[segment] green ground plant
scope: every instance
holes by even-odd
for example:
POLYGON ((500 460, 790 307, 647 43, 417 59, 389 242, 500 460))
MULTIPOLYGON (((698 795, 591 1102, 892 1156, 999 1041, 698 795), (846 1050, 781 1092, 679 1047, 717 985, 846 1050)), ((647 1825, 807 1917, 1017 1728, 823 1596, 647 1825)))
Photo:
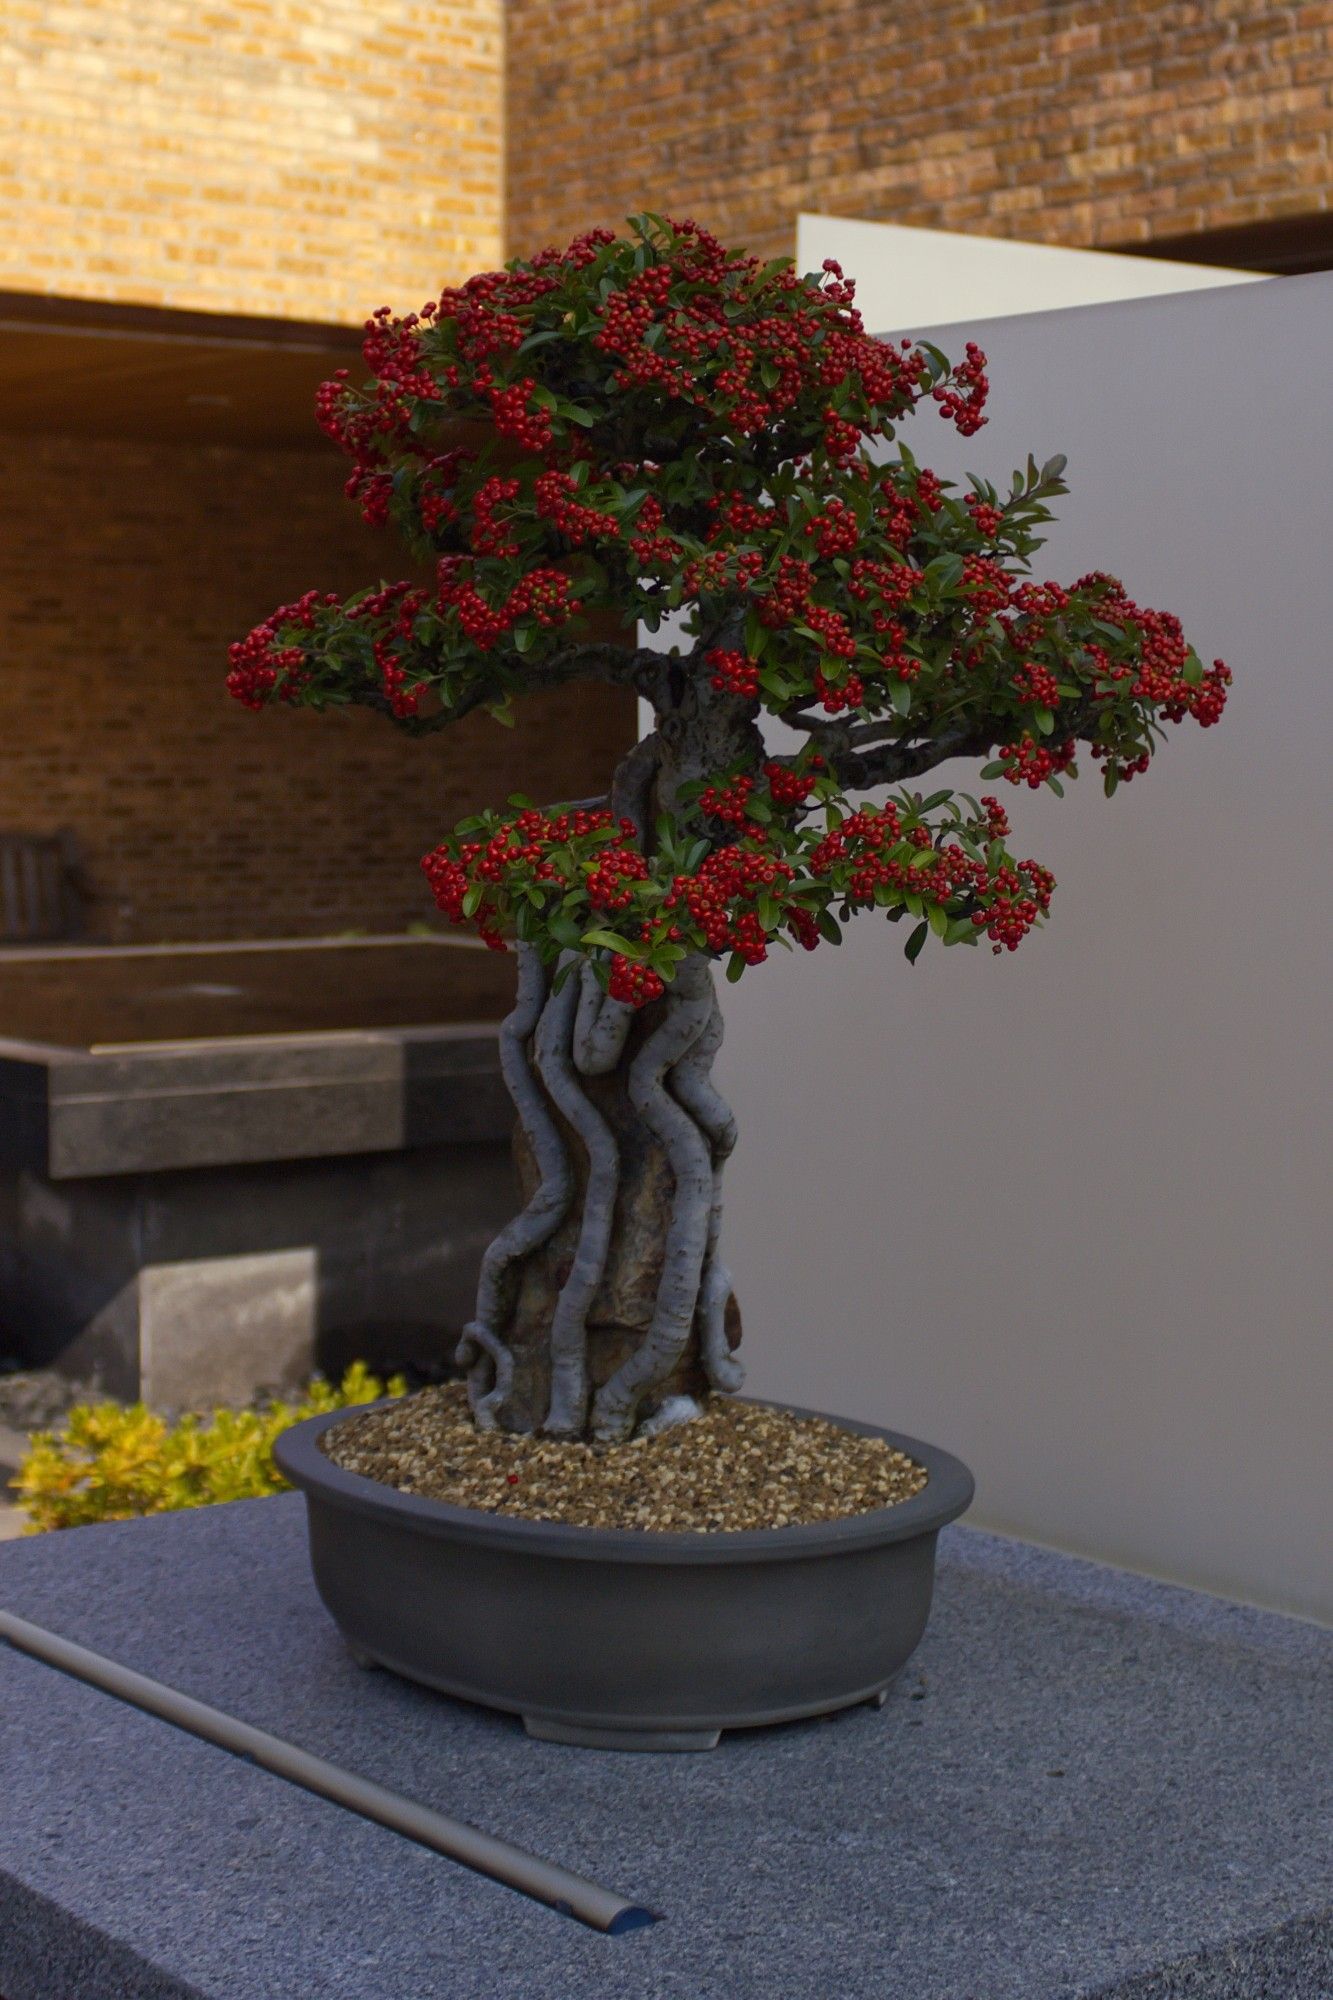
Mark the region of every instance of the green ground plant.
POLYGON ((141 1403, 126 1406, 110 1401, 75 1406, 58 1429, 34 1434, 15 1483, 29 1534, 273 1494, 288 1487, 272 1462, 271 1447, 279 1433, 307 1417, 406 1393, 406 1380, 395 1376, 386 1383, 356 1362, 336 1384, 315 1377, 295 1403, 274 1400, 263 1407, 188 1414, 173 1422, 141 1403))

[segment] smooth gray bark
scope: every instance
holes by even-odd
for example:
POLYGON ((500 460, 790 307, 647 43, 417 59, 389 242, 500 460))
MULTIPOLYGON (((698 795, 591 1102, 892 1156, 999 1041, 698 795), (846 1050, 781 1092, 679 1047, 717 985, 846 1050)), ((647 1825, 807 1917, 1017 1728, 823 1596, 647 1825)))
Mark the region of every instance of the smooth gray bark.
POLYGON ((506 1283, 523 1258, 549 1239, 568 1211, 575 1185, 567 1150, 529 1060, 528 1045, 540 1022, 548 995, 547 977, 536 949, 520 944, 518 951, 518 992, 515 1008, 500 1027, 501 1071, 540 1172, 539 1186, 527 1205, 492 1241, 483 1259, 474 1318, 464 1327, 454 1359, 468 1371, 469 1400, 479 1429, 495 1428, 498 1409, 511 1390, 513 1357, 501 1334, 507 1314, 506 1283))

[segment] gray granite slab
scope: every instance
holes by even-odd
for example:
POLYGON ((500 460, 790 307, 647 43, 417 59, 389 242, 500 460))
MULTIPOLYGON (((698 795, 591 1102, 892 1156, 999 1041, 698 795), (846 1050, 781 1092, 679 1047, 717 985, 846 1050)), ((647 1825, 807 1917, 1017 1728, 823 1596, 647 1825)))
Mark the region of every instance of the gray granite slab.
POLYGON ((9 2000, 1066 2000, 1328 2000, 1333 1993, 1330 1820, 1333 1639, 1325 1631, 961 1528, 945 1531, 933 1624, 885 1709, 726 1738, 711 1756, 626 1755, 532 1743, 513 1722, 351 1666, 307 1578, 302 1501, 289 1497, 70 1532, 0 1546, 0 1603, 10 1610, 662 1909, 664 1923, 605 1939, 0 1646, 0 1992, 9 2000))
POLYGON ((432 1144, 506 1138, 512 1127, 512 1109, 500 1075, 496 1028, 482 1022, 425 1028, 230 1038, 91 1052, 37 1044, 0 1042, 0 1168, 35 1171, 53 1181, 392 1150, 432 1144))

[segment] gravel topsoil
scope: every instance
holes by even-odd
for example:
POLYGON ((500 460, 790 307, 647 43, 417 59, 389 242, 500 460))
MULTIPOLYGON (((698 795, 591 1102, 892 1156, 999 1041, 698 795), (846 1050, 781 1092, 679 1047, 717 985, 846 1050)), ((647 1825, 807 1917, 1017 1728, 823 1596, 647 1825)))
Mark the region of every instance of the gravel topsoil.
POLYGON ((700 1417, 656 1434, 612 1446, 474 1429, 463 1384, 450 1383, 422 1390, 392 1405, 343 1420, 322 1434, 321 1446, 336 1465, 398 1489, 455 1505, 509 1516, 601 1528, 671 1531, 741 1531, 831 1520, 892 1506, 918 1493, 927 1483, 927 1469, 879 1439, 860 1436, 819 1418, 800 1417, 730 1397, 713 1397, 700 1417))

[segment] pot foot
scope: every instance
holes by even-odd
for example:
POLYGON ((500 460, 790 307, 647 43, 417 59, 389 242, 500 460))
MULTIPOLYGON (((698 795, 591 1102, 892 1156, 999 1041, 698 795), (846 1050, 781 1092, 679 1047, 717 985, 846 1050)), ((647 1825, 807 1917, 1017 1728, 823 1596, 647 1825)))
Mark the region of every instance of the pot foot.
POLYGON ((345 1649, 353 1664, 364 1671, 375 1671, 380 1669, 380 1662, 371 1654, 359 1646, 349 1641, 345 1641, 345 1649))
POLYGON ((721 1730, 664 1730, 587 1726, 524 1714, 522 1719, 526 1734, 537 1740, 581 1747, 643 1752, 708 1751, 717 1747, 721 1730))

